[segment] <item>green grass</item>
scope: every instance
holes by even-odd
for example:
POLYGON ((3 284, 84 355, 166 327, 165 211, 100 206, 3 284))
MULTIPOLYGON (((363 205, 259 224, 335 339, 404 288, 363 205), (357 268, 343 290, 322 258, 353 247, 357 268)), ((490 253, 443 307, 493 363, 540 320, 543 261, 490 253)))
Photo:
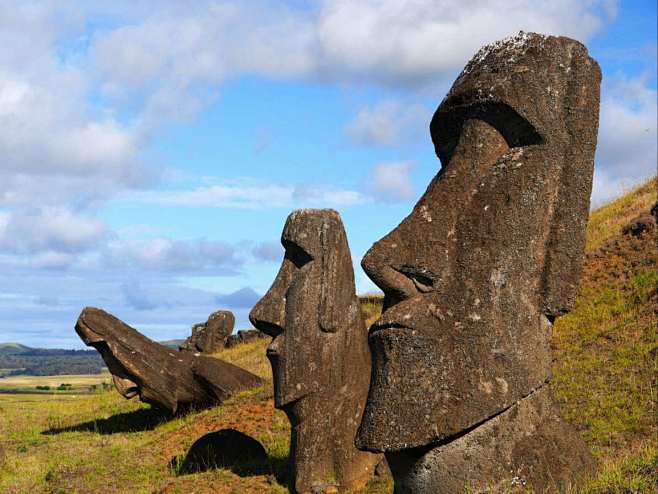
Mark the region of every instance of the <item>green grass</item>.
MULTIPOLYGON (((114 391, 92 395, 0 395, 0 442, 6 458, 0 469, 0 492, 4 494, 77 493, 247 493, 284 493, 290 429, 286 415, 274 409, 271 397, 271 371, 264 352, 270 340, 258 340, 220 352, 219 357, 252 371, 268 381, 265 387, 245 392, 216 407, 172 419, 136 401, 126 401, 114 391), (246 465, 239 469, 218 469, 182 476, 176 467, 194 442, 204 434, 224 428, 235 428, 261 441, 270 457, 265 465, 246 465)), ((653 493, 658 482, 658 452, 656 448, 656 377, 658 373, 655 305, 657 277, 654 258, 646 262, 647 252, 632 250, 627 257, 593 258, 585 265, 579 298, 572 313, 558 320, 554 331, 553 393, 565 417, 576 426, 600 462, 598 474, 579 494, 620 494, 653 493)), ((588 251, 592 252, 620 230, 634 216, 647 210, 655 197, 655 182, 650 183, 592 213, 588 233, 588 251)), ((364 314, 371 323, 381 310, 381 301, 370 297, 362 302, 364 314)), ((375 479, 364 492, 370 494, 392 493, 391 480, 375 479)), ((70 376, 54 377, 55 385, 76 380, 70 376)))

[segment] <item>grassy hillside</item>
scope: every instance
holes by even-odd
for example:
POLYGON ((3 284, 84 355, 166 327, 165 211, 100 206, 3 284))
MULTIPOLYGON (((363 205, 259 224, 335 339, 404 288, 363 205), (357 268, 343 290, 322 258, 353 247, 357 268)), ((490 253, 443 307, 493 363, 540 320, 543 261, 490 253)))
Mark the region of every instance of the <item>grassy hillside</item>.
MULTIPOLYGON (((289 444, 289 425, 285 415, 273 408, 270 385, 240 394, 221 406, 172 419, 134 401, 126 401, 113 391, 92 396, 0 396, 0 456, 4 445, 6 457, 0 472, 0 492, 5 493, 211 493, 285 493, 285 466, 289 444), (224 428, 235 428, 255 438, 265 446, 269 456, 267 463, 246 468, 219 469, 188 475, 179 475, 177 466, 193 442, 206 433, 224 428)), ((656 492, 658 463, 656 444, 656 384, 658 349, 656 342, 656 236, 619 236, 620 229, 639 213, 647 211, 656 199, 656 183, 652 182, 592 213, 588 233, 588 255, 575 310, 557 321, 554 334, 553 392, 567 419, 575 424, 601 463, 600 473, 582 492, 589 494, 656 492)), ((270 367, 264 355, 268 340, 259 340, 223 351, 218 356, 243 367, 271 381, 270 367)), ((392 493, 391 480, 377 479, 365 491, 370 494, 392 493)), ((376 317, 380 304, 370 299, 364 309, 370 319, 376 317)))
POLYGON ((10 343, 0 343, 0 355, 15 355, 28 352, 32 350, 31 348, 18 343, 8 342, 10 343))

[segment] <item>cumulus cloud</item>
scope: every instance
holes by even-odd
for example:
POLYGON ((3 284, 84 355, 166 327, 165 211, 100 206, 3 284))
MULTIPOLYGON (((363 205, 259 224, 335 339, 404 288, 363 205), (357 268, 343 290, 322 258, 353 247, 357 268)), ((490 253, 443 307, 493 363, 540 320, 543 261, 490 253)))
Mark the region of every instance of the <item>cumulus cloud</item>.
POLYGON ((383 163, 377 165, 373 168, 369 182, 369 187, 378 199, 386 201, 399 201, 408 200, 414 197, 414 193, 409 174, 414 165, 411 161, 404 161, 402 162, 383 163))
POLYGON ((99 219, 79 214, 62 207, 46 207, 33 209, 23 209, 0 215, 0 249, 15 253, 33 253, 42 252, 67 253, 83 251, 101 243, 108 235, 106 225, 99 219))
POLYGON ((245 74, 255 74, 267 77, 315 80, 372 82, 396 86, 426 84, 453 74, 482 45, 524 29, 571 36, 586 40, 614 15, 616 2, 608 0, 580 2, 562 0, 549 2, 519 0, 512 5, 502 0, 474 0, 465 9, 462 1, 447 0, 438 4, 431 0, 327 0, 302 8, 293 8, 286 2, 261 0, 247 3, 223 2, 198 2, 192 7, 174 2, 157 2, 153 10, 158 12, 129 25, 101 32, 94 37, 91 47, 92 58, 103 81, 104 94, 121 99, 151 90, 143 103, 142 120, 153 123, 163 119, 188 117, 213 100, 211 87, 229 78, 245 74))
POLYGON ((164 273, 188 273, 198 275, 236 275, 244 262, 238 255, 235 247, 224 242, 201 240, 192 241, 174 240, 162 237, 143 241, 132 240, 113 242, 104 250, 102 260, 109 268, 136 269, 140 271, 164 273))
POLYGON ((400 102, 391 100, 381 102, 373 106, 361 108, 345 130, 351 140, 359 144, 373 145, 388 145, 397 144, 412 136, 427 138, 428 133, 426 130, 429 125, 431 114, 426 108, 418 104, 412 104, 406 105, 400 102))
POLYGON ((619 75, 603 85, 600 120, 592 203, 597 205, 618 195, 625 190, 650 176, 655 175, 658 152, 657 111, 657 92, 649 87, 647 77, 628 78, 619 75))

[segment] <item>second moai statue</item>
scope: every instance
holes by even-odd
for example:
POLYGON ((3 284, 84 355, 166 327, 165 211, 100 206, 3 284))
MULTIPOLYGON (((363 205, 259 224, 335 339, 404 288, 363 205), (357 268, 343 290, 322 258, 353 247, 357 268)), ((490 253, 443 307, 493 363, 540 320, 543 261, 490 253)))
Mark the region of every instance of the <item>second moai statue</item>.
POLYGON ((370 381, 371 363, 367 340, 367 333, 356 294, 352 261, 345 232, 339 214, 332 210, 301 209, 288 216, 282 235, 285 256, 279 272, 270 289, 251 311, 250 320, 255 327, 274 338, 266 353, 273 369, 275 406, 285 411, 291 423, 290 479, 289 487, 292 493, 338 492, 347 489, 358 489, 367 483, 382 456, 357 450, 354 443, 356 431, 361 419, 370 381))
POLYGON ((435 113, 429 129, 442 167, 408 217, 370 249, 361 263, 369 276, 385 293, 383 316, 369 329, 374 373, 356 445, 368 451, 384 452, 393 473, 396 493, 451 494, 469 488, 474 491, 533 488, 537 493, 575 482, 593 463, 583 440, 560 416, 548 393, 551 361, 550 341, 554 319, 572 308, 582 264, 598 124, 600 69, 582 44, 567 38, 524 33, 483 48, 466 66, 435 113))
POLYGON ((235 323, 235 317, 231 311, 225 310, 221 310, 211 313, 206 322, 192 325, 192 333, 179 348, 182 351, 190 351, 196 353, 214 353, 224 348, 225 344, 225 339, 232 333, 235 323))

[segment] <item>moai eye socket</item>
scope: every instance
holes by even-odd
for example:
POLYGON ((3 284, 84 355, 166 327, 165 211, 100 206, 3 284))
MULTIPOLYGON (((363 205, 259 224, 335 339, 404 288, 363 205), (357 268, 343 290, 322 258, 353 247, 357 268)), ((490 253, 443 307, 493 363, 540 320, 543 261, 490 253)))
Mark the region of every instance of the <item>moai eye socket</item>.
POLYGON ((470 119, 481 120, 495 128, 504 138, 510 148, 544 144, 544 139, 537 129, 525 118, 507 104, 501 103, 486 102, 475 104, 465 104, 457 99, 447 98, 441 106, 446 110, 439 109, 434 115, 430 125, 430 131, 437 155, 444 166, 449 162, 462 134, 465 122, 470 119))
POLYGON ((291 262, 299 269, 313 260, 313 257, 297 244, 293 242, 287 240, 283 240, 282 243, 285 249, 285 254, 284 258, 291 262))

